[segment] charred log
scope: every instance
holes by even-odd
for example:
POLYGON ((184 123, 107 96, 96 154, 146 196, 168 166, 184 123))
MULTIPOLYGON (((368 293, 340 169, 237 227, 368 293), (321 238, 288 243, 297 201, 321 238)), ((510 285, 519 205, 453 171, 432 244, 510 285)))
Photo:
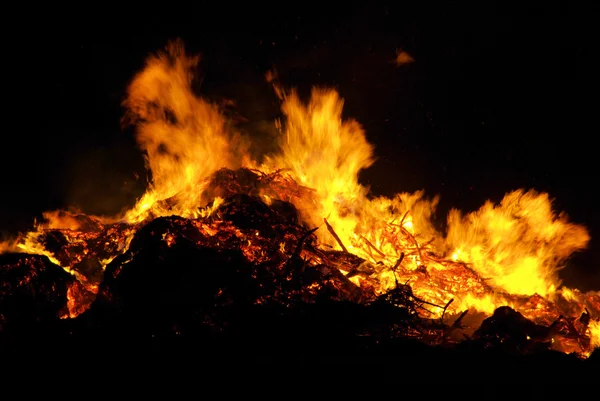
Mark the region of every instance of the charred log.
POLYGON ((260 234, 271 238, 275 236, 281 236, 290 231, 290 229, 298 224, 298 217, 295 208, 290 203, 279 201, 275 201, 269 206, 258 198, 247 195, 235 195, 227 198, 224 203, 217 209, 217 215, 224 220, 229 221, 237 227, 243 229, 256 229, 260 234))
POLYGON ((545 326, 536 324, 525 318, 522 314, 507 306, 503 306, 496 309, 492 316, 484 320, 480 328, 474 334, 474 340, 481 343, 486 348, 497 348, 507 352, 516 353, 528 353, 541 350, 550 350, 551 341, 550 334, 550 328, 545 326))

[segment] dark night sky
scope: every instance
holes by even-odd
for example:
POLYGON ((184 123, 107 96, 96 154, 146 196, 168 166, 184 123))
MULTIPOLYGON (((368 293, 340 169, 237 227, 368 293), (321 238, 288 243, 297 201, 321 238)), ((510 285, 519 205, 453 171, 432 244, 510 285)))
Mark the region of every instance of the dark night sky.
POLYGON ((505 192, 522 187, 549 192, 558 208, 591 230, 591 249, 575 258, 564 277, 583 289, 594 281, 600 289, 600 219, 595 192, 598 172, 598 150, 592 141, 598 130, 599 69, 597 23, 600 13, 591 5, 568 6, 548 1, 512 9, 493 4, 468 6, 461 2, 414 2, 388 7, 359 7, 331 10, 310 6, 277 15, 278 7, 263 10, 224 4, 219 10, 196 7, 137 12, 120 8, 31 10, 12 13, 17 28, 3 28, 7 65, 3 132, 0 156, 3 180, 0 209, 0 228, 8 232, 27 228, 40 211, 77 205, 92 213, 113 213, 132 202, 143 190, 143 161, 129 130, 120 129, 121 102, 128 81, 140 70, 147 55, 163 48, 169 39, 182 38, 190 51, 203 54, 201 93, 214 100, 235 99, 239 113, 254 123, 243 127, 259 136, 261 122, 274 120, 279 106, 263 75, 273 66, 277 68, 283 83, 307 93, 312 85, 335 86, 345 100, 345 113, 362 123, 369 139, 376 147, 377 163, 360 177, 377 195, 424 189, 430 196, 441 194, 439 217, 443 219, 449 206, 471 211, 488 199, 499 201, 505 192), (392 63, 397 48, 405 48, 417 61, 399 68, 392 63))

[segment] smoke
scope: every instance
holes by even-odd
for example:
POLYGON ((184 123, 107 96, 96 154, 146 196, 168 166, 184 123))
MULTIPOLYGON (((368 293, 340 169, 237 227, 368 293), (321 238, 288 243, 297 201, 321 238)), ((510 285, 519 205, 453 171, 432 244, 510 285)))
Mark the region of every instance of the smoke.
POLYGON ((138 149, 121 144, 92 149, 80 150, 76 156, 68 163, 64 173, 69 183, 66 196, 66 204, 91 215, 104 216, 113 216, 133 206, 138 198, 142 196, 147 187, 148 179, 144 166, 144 161, 138 149))

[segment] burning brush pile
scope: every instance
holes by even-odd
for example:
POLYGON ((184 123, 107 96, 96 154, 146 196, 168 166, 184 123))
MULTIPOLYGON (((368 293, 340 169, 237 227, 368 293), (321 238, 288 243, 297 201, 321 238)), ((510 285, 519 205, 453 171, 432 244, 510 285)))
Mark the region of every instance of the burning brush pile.
POLYGON ((562 286, 557 273, 571 254, 586 247, 589 239, 586 229, 553 212, 548 194, 519 190, 507 194, 499 204, 488 202, 476 212, 464 215, 454 209, 448 216, 446 233, 439 233, 431 222, 438 198, 426 199, 423 192, 398 194, 392 198, 374 197, 358 181, 358 172, 374 163, 373 150, 358 122, 342 120, 342 101, 334 90, 314 89, 307 104, 277 83, 274 73, 268 76, 281 100, 284 119, 276 122, 279 132, 277 153, 252 156, 250 140, 237 132, 218 107, 192 93, 191 85, 198 58, 186 55, 182 43, 174 42, 162 53, 152 56, 128 88, 125 121, 136 126, 137 138, 153 180, 135 206, 116 216, 93 216, 73 210, 48 212, 34 229, 0 245, 0 344, 3 354, 26 341, 27 347, 76 349, 113 351, 129 349, 198 352, 204 355, 227 352, 258 357, 283 353, 305 359, 334 354, 352 358, 371 355, 407 360, 411 352, 461 352, 465 355, 492 353, 508 356, 557 355, 584 364, 600 343, 600 292, 583 292, 562 286))

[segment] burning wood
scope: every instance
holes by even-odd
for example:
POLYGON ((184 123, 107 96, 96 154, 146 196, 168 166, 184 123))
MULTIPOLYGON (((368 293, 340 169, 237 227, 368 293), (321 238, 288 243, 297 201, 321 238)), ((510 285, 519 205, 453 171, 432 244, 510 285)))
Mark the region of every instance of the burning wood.
POLYGON ((520 191, 508 194, 500 205, 488 204, 468 217, 452 211, 446 236, 434 230, 430 218, 437 200, 425 200, 422 193, 372 198, 357 180, 358 172, 372 163, 372 150, 358 124, 341 119, 341 101, 333 91, 315 91, 308 106, 303 105, 295 94, 280 90, 287 125, 281 127, 280 154, 266 156, 261 164, 243 155, 245 141, 230 129, 216 107, 195 96, 186 85, 197 60, 184 55, 178 43, 166 53, 150 59, 147 68, 131 82, 127 102, 130 120, 138 123, 138 138, 153 174, 153 183, 133 208, 115 217, 88 216, 78 212, 46 213, 46 222, 1 249, 10 252, 0 256, 0 337, 6 338, 44 321, 56 321, 56 332, 86 337, 91 331, 117 337, 130 333, 134 338, 184 336, 203 344, 221 343, 226 347, 246 339, 271 348, 270 342, 282 345, 281 338, 337 340, 337 346, 356 351, 385 349, 398 341, 409 340, 444 348, 500 349, 521 354, 556 351, 586 359, 600 343, 600 292, 586 293, 562 287, 556 275, 557 266, 590 240, 586 230, 553 213, 546 195, 520 191))
MULTIPOLYGON (((259 195, 221 193, 226 196, 207 216, 192 219, 174 216, 157 218, 132 226, 120 224, 96 225, 93 231, 78 231, 67 229, 47 229, 38 238, 61 262, 72 264, 77 275, 71 275, 45 258, 24 254, 7 254, 2 257, 4 274, 1 309, 4 333, 42 319, 58 319, 68 314, 68 301, 75 310, 69 289, 77 283, 81 292, 93 285, 98 285, 97 295, 90 308, 76 319, 87 321, 101 310, 104 317, 125 315, 139 323, 142 316, 147 321, 136 330, 166 333, 177 327, 177 332, 186 335, 202 327, 215 335, 223 335, 246 322, 240 320, 238 313, 261 314, 260 309, 284 311, 292 316, 312 305, 336 309, 343 314, 353 310, 360 316, 346 328, 345 336, 371 337, 377 341, 388 341, 395 338, 411 338, 433 345, 452 345, 469 340, 482 348, 502 348, 524 353, 553 349, 587 355, 592 351, 589 333, 590 314, 588 310, 577 320, 560 315, 560 307, 541 298, 503 297, 527 312, 527 305, 535 304, 536 313, 542 305, 546 311, 540 316, 556 319, 550 325, 535 323, 510 307, 499 307, 489 319, 466 319, 469 310, 451 313, 452 299, 447 298, 449 293, 476 290, 488 295, 491 290, 476 273, 463 264, 445 261, 430 254, 426 257, 430 264, 444 265, 444 269, 426 268, 410 271, 402 267, 403 255, 391 266, 370 262, 349 252, 323 249, 315 235, 319 228, 307 229, 299 224, 294 206, 284 201, 265 203, 259 195), (377 273, 383 269, 395 270, 395 287, 382 293, 377 273), (27 314, 11 299, 22 298, 24 287, 33 292, 27 314), (100 260, 111 260, 98 275, 100 260), (34 294, 37 301, 42 297, 46 301, 34 308, 34 294), (130 232, 136 232, 129 242, 122 237, 130 232), (53 279, 47 283, 40 280, 50 274, 53 279), (117 243, 129 243, 124 250, 117 243), (88 255, 84 259, 73 255, 88 255), (48 271, 44 277, 39 271, 48 271)), ((248 170, 234 171, 220 170, 213 180, 224 187, 223 176, 233 188, 242 188, 240 181, 260 182, 262 175, 248 170)), ((598 298, 585 298, 593 312, 598 314, 598 298)))

